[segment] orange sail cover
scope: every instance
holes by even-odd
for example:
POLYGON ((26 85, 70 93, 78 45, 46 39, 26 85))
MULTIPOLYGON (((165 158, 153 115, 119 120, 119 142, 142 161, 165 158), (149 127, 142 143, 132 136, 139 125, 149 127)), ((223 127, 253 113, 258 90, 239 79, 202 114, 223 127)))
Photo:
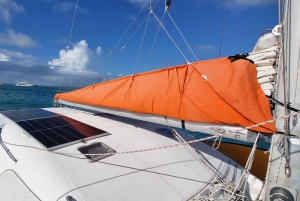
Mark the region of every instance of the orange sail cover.
MULTIPOLYGON (((201 61, 182 65, 124 77, 65 93, 55 94, 55 100, 63 100, 87 105, 111 108, 146 114, 150 114, 169 117, 192 122, 212 123, 234 125, 245 127, 272 119, 269 103, 257 80, 256 73, 256 68, 254 64, 242 59, 232 62, 227 58, 222 58, 213 60, 201 61)), ((253 128, 253 130, 270 133, 274 133, 276 130, 274 123, 269 123, 262 126, 253 128)))

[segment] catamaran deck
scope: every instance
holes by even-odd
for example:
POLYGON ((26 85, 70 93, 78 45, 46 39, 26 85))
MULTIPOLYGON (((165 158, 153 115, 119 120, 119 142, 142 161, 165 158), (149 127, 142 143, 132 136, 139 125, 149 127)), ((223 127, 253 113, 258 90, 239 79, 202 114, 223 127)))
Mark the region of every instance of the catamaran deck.
MULTIPOLYGON (((1 192, 0 197, 16 199, 28 194, 28 200, 66 200, 66 196, 71 196, 76 200, 186 200, 208 187, 215 177, 198 162, 183 146, 124 154, 116 154, 94 162, 81 155, 77 148, 81 146, 97 142, 103 142, 117 152, 124 152, 170 145, 178 143, 176 138, 163 135, 154 130, 161 128, 166 128, 166 126, 110 115, 94 115, 90 113, 66 108, 47 108, 45 110, 66 116, 107 132, 110 134, 103 136, 53 150, 58 152, 79 154, 73 156, 69 156, 18 146, 6 145, 12 155, 18 160, 16 164, 4 149, 0 148, 0 186, 1 192), (21 180, 20 184, 16 185, 16 179, 11 179, 17 175, 21 180)), ((236 163, 217 151, 203 143, 190 144, 202 153, 210 163, 224 175, 230 181, 236 184, 241 174, 241 167, 236 163)), ((0 114, 0 125, 5 123, 1 135, 3 141, 11 143, 45 149, 38 141, 23 130, 15 123, 0 114)), ((252 198, 256 196, 262 185, 261 181, 250 175, 249 180, 252 198)), ((192 139, 187 136, 182 136, 187 140, 192 139)))

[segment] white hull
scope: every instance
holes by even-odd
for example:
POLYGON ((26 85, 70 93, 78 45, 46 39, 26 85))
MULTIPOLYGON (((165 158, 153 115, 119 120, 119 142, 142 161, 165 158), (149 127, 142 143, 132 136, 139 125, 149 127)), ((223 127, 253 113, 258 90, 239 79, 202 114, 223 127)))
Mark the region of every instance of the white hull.
POLYGON ((20 82, 15 85, 17 86, 30 87, 34 87, 38 86, 29 82, 20 82))
MULTIPOLYGON (((193 157, 187 151, 183 146, 157 150, 115 155, 91 163, 83 156, 65 156, 39 150, 5 144, 18 163, 12 160, 4 149, 0 148, 0 185, 1 191, 0 200, 11 200, 20 193, 22 188, 26 188, 25 194, 35 198, 27 200, 65 200, 68 195, 78 200, 187 200, 199 194, 212 188, 211 184, 216 178, 193 157), (15 172, 25 185, 4 185, 8 182, 13 182, 11 178, 15 172)), ((154 131, 158 128, 166 128, 166 126, 128 119, 126 123, 118 121, 119 117, 110 115, 110 119, 103 117, 68 109, 58 108, 51 108, 47 110, 59 113, 106 131, 112 134, 90 140, 86 143, 103 142, 118 152, 123 152, 171 145, 179 142, 173 137, 166 137, 154 131)), ((191 145, 197 150, 204 155, 207 161, 230 181, 237 184, 243 168, 235 162, 208 146, 200 142, 191 145)), ((3 141, 32 147, 43 148, 34 138, 26 136, 23 130, 6 118, 0 117, 0 125, 5 124, 1 135, 3 141)), ((262 185, 261 181, 250 175, 247 182, 249 186, 248 193, 252 200, 256 197, 262 185)), ((80 142, 54 151, 80 154, 76 148, 84 144, 80 142)), ((222 198, 222 193, 214 195, 216 199, 222 198)), ((185 136, 185 140, 190 140, 190 136, 185 136)))

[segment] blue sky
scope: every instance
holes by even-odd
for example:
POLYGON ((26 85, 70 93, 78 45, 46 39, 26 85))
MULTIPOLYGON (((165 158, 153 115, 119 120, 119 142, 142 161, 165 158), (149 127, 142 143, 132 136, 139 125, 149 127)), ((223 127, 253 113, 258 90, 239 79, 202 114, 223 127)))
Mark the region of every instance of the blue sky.
POLYGON ((169 13, 193 51, 192 54, 172 22, 168 14, 165 15, 162 23, 184 56, 179 51, 161 26, 155 41, 156 34, 160 24, 156 18, 161 19, 164 12, 164 0, 157 1, 137 0, 79 0, 69 47, 66 54, 75 7, 77 0, 0 0, 0 82, 10 83, 14 84, 25 80, 41 85, 83 86, 95 82, 99 75, 101 81, 118 77, 180 64, 186 63, 186 59, 190 62, 215 58, 218 56, 225 11, 227 10, 222 46, 220 53, 220 57, 242 53, 251 52, 260 35, 264 30, 274 27, 278 22, 278 9, 277 0, 173 0, 169 13), (140 10, 142 10, 120 42, 115 46, 140 10), (153 8, 153 12, 148 18, 150 3, 153 8), (115 47, 113 54, 108 54, 115 47))

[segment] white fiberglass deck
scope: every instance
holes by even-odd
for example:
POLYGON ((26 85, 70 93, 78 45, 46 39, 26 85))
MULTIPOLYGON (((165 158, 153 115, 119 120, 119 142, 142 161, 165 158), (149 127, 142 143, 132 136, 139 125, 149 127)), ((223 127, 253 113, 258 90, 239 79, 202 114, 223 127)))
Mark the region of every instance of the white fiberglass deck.
MULTIPOLYGON (((41 200, 66 200, 66 196, 70 195, 77 200, 174 200, 186 200, 208 185, 214 177, 194 158, 187 152, 183 146, 144 152, 128 154, 117 154, 92 163, 83 156, 65 156, 28 148, 6 145, 17 160, 16 164, 0 146, 0 175, 7 170, 12 169, 34 194, 41 200)), ((46 109, 64 115, 108 132, 112 134, 90 140, 86 143, 103 142, 118 152, 136 150, 163 146, 178 143, 174 138, 169 138, 151 131, 166 126, 137 122, 133 125, 136 120, 128 121, 131 125, 122 122, 107 118, 69 109, 57 108, 46 109)), ((192 144, 202 152, 213 166, 223 173, 227 172, 227 178, 231 181, 235 177, 234 184, 240 175, 240 166, 223 155, 202 143, 192 144)), ((0 115, 0 124, 5 121, 9 122, 4 126, 1 134, 3 141, 18 144, 43 148, 36 140, 28 136, 13 122, 7 120, 0 115)), ((77 147, 84 145, 82 142, 55 150, 60 152, 79 153, 77 147)), ((252 193, 256 194, 262 183, 257 179, 253 184, 258 186, 251 189, 252 193)), ((2 180, 5 176, 0 176, 0 189, 2 180)))

